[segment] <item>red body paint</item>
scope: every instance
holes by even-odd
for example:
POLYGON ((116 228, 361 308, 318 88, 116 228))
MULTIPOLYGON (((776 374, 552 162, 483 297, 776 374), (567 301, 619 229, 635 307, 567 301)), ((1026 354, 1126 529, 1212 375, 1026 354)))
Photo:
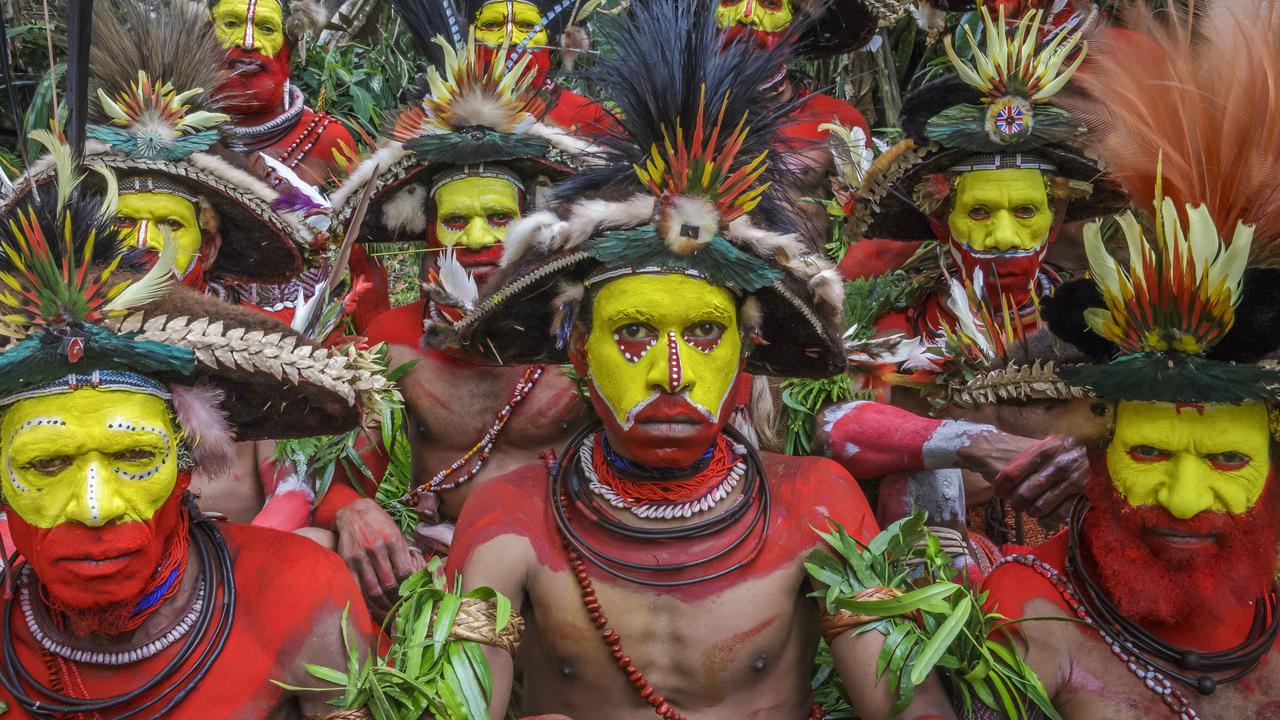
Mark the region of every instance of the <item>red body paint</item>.
POLYGON ((892 405, 868 401, 846 403, 828 408, 821 417, 821 430, 826 436, 826 452, 854 476, 860 478, 876 478, 892 473, 912 472, 925 469, 924 458, 924 446, 942 424, 942 420, 921 416, 892 405))
MULTIPOLYGON (((879 531, 868 504, 853 479, 835 463, 824 459, 760 453, 772 496, 769 530, 762 551, 750 564, 721 578, 683 587, 649 589, 653 593, 671 595, 690 603, 706 599, 747 580, 767 575, 796 563, 798 557, 820 544, 814 530, 827 529, 831 520, 841 523, 852 536, 867 541, 879 531)), ((531 464, 492 480, 476 490, 468 500, 458 524, 449 561, 449 572, 460 571, 475 548, 502 535, 517 535, 525 538, 535 553, 538 563, 556 572, 567 570, 567 563, 548 503, 548 473, 544 464, 531 464)), ((574 512, 575 528, 597 549, 633 562, 669 564, 704 556, 741 532, 750 523, 751 513, 711 538, 655 542, 644 542, 621 537, 592 525, 574 512)), ((749 541, 721 560, 725 566, 743 558, 753 547, 749 541)), ((622 582, 591 566, 592 581, 598 585, 622 582)), ((663 580, 703 575, 710 567, 665 574, 663 580)))
MULTIPOLYGON (((373 634, 366 607, 348 570, 337 556, 300 536, 242 525, 222 524, 220 528, 231 552, 238 593, 235 619, 228 642, 207 677, 176 709, 166 715, 167 720, 206 720, 213 717, 252 720, 273 716, 294 701, 271 680, 285 679, 286 669, 310 659, 297 656, 307 639, 318 631, 340 632, 337 620, 345 607, 350 607, 350 621, 367 638, 373 634)), ((175 654, 180 643, 141 663, 119 667, 84 665, 73 666, 89 695, 101 697, 122 693, 147 681, 175 654)), ((50 684, 50 674, 38 645, 29 634, 16 602, 12 619, 17 651, 25 667, 44 685, 50 684)), ((0 696, 10 702, 7 717, 30 718, 0 689, 0 696)))

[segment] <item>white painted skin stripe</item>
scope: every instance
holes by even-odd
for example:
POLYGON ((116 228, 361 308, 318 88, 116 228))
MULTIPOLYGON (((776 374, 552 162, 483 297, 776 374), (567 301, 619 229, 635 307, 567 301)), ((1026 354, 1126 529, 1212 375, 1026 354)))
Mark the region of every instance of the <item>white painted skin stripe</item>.
POLYGON ((244 34, 242 41, 243 48, 247 50, 252 50, 255 42, 255 21, 257 0, 249 0, 246 12, 246 22, 244 34))

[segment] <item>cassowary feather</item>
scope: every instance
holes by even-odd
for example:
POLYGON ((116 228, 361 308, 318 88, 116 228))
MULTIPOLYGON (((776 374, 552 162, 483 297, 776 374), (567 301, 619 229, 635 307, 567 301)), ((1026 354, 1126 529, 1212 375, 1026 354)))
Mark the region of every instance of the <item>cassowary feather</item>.
POLYGON ((1254 263, 1275 264, 1280 233, 1280 9, 1273 3, 1250 0, 1217 0, 1192 4, 1192 12, 1159 13, 1144 4, 1133 5, 1126 13, 1128 31, 1104 30, 1090 41, 1090 57, 1078 79, 1086 95, 1067 98, 1064 104, 1090 128, 1097 153, 1140 210, 1152 212, 1158 161, 1162 162, 1163 193, 1179 204, 1206 205, 1220 232, 1229 238, 1238 220, 1257 225, 1252 253, 1254 263))

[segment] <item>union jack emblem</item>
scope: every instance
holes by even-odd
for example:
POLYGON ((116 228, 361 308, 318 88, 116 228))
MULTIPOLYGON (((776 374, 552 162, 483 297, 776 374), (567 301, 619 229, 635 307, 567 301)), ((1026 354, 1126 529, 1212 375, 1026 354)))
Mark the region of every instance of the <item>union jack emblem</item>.
POLYGON ((1012 105, 1007 105, 996 112, 995 119, 995 125, 1000 132, 1006 135, 1016 135, 1022 132, 1025 126, 1025 117, 1023 109, 1012 105))

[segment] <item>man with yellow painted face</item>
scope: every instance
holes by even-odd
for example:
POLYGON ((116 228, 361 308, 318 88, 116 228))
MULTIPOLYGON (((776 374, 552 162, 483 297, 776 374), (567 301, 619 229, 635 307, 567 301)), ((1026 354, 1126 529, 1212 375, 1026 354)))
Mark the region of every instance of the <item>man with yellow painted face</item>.
MULTIPOLYGON (((946 335, 985 310, 990 333, 1010 336, 1004 347, 1014 348, 1040 327, 1040 302, 1060 280, 1042 260, 1065 222, 1090 218, 1124 206, 1123 195, 1076 146, 1079 124, 1053 103, 1053 89, 1063 87, 1085 56, 1080 35, 1067 35, 1055 46, 1022 42, 1019 56, 1031 63, 1052 56, 1058 63, 1056 73, 1026 86, 975 71, 947 46, 956 73, 931 82, 905 100, 902 123, 908 138, 874 162, 858 191, 858 204, 847 229, 857 241, 935 241, 936 260, 927 260, 916 270, 866 282, 893 285, 908 277, 912 289, 894 306, 868 309, 876 338, 897 338, 920 348, 936 347, 937 356, 948 355, 946 335), (972 296, 973 302, 960 302, 956 296, 972 296)), ((879 478, 881 522, 892 522, 913 504, 930 508, 931 523, 964 534, 970 529, 1023 543, 1022 529, 1043 521, 1053 531, 1065 518, 1068 502, 1084 483, 1084 452, 1076 441, 1050 427, 978 422, 948 397, 941 409, 920 396, 946 389, 931 363, 917 354, 911 367, 892 368, 905 375, 922 374, 912 384, 923 388, 874 386, 877 401, 842 402, 816 411, 815 450, 838 461, 859 479, 879 478), (995 523, 968 523, 970 498, 979 512, 994 499, 995 523), (1031 514, 1008 524, 1004 519, 1010 512, 1031 514)), ((1040 13, 1011 18, 982 11, 984 33, 1011 38, 1039 25, 1040 13)), ((873 382, 878 375, 873 367, 858 367, 855 382, 873 382)), ((973 61, 985 68, 991 57, 973 61)))
MULTIPOLYGON (((309 185, 322 186, 339 182, 355 153, 355 142, 349 131, 333 117, 307 107, 300 89, 289 83, 290 63, 295 43, 299 42, 308 26, 316 24, 315 16, 324 12, 303 0, 211 0, 209 5, 212 27, 226 53, 224 65, 230 76, 217 90, 226 98, 227 110, 232 116, 232 128, 240 143, 253 153, 265 153, 309 185)), ((287 188, 291 179, 268 166, 261 170, 276 188, 287 188)))
MULTIPOLYGON (((809 61, 843 54, 861 48, 875 31, 876 23, 867 4, 858 0, 701 0, 713 4, 717 25, 726 32, 726 41, 766 49, 778 46, 798 26, 802 29, 796 43, 795 56, 809 61)), ((797 197, 831 197, 832 155, 827 143, 832 125, 857 133, 867 148, 871 144, 870 128, 862 114, 848 102, 817 91, 809 80, 791 72, 783 62, 765 84, 773 101, 793 105, 788 122, 780 132, 778 162, 786 164, 798 180, 797 197)), ((819 232, 826 231, 829 218, 822 204, 809 203, 801 205, 819 232)))
POLYGON ((365 653, 373 633, 356 587, 338 558, 299 536, 249 526, 214 522, 200 511, 189 491, 194 471, 227 465, 233 441, 340 430, 359 423, 353 390, 364 383, 343 357, 290 334, 288 340, 312 356, 301 364, 277 344, 241 340, 286 331, 257 314, 213 301, 179 284, 165 290, 170 269, 155 266, 132 286, 115 272, 121 232, 104 200, 64 176, 49 182, 66 189, 66 198, 47 185, 24 198, 0 226, 0 279, 25 300, 8 302, 5 322, 26 334, 0 352, 0 489, 14 546, 5 548, 13 590, 3 601, 5 631, 0 639, 0 698, 13 718, 98 717, 155 714, 177 719, 221 717, 256 719, 316 717, 327 712, 326 696, 282 687, 311 685, 308 663, 341 667, 351 652, 365 653), (199 354, 190 342, 189 317, 200 320, 199 354), (61 275, 96 278, 83 286, 66 285, 61 275), (286 371, 259 371, 268 355, 286 371))
MULTIPOLYGON (((401 382, 408 416, 407 440, 422 487, 414 496, 420 522, 410 539, 372 496, 388 462, 380 442, 362 453, 373 477, 338 477, 318 506, 315 522, 338 533, 338 549, 360 579, 371 607, 384 611, 393 604, 399 580, 416 569, 410 549, 412 542, 431 553, 447 552, 457 518, 470 495, 491 478, 536 459, 540 450, 563 442, 584 413, 573 382, 552 366, 495 367, 457 349, 431 346, 423 323, 449 329, 489 286, 504 251, 507 232, 540 203, 549 179, 565 177, 569 169, 547 159, 548 144, 538 138, 565 136, 536 118, 538 93, 527 70, 534 58, 527 56, 511 70, 520 74, 520 82, 508 83, 501 59, 485 51, 478 38, 455 48, 457 62, 433 69, 432 94, 399 114, 393 131, 355 170, 333 197, 340 218, 353 211, 366 187, 373 181, 366 222, 369 240, 411 242, 421 267, 425 291, 420 299, 379 314, 361 328, 370 341, 388 343, 392 364, 414 363, 401 382), (423 124, 427 110, 436 120, 423 124)), ((419 38, 435 38, 435 28, 423 26, 421 13, 407 13, 404 20, 419 38)))
POLYGON ((1269 2, 1207 5, 1193 26, 1139 5, 1126 14, 1127 28, 1146 37, 1141 44, 1105 45, 1092 63, 1084 96, 1098 112, 1099 149, 1114 159, 1111 170, 1134 198, 1152 199, 1152 224, 1144 226, 1127 212, 1116 219, 1126 257, 1113 257, 1097 224, 1085 227, 1084 240, 1092 277, 1063 285, 1045 308, 1050 328, 1059 339, 1087 352, 1092 362, 1058 369, 1061 379, 1085 388, 1116 407, 1111 431, 1089 448, 1089 480, 1064 533, 1027 554, 1007 558, 986 581, 990 604, 1013 618, 1070 618, 1074 623, 1020 621, 1028 658, 1063 718, 1262 718, 1274 713, 1280 690, 1280 611, 1277 552, 1280 535, 1280 409, 1275 367, 1267 361, 1280 347, 1280 329, 1274 320, 1279 275, 1272 267, 1248 267, 1275 250, 1280 211, 1268 198, 1274 185, 1241 170, 1275 163, 1278 151, 1263 132, 1217 116, 1216 102, 1243 92, 1257 98, 1264 113, 1280 110, 1280 96, 1269 89, 1267 66, 1280 61, 1280 16, 1269 2), (1265 49, 1265 56, 1241 60, 1214 77, 1192 70, 1243 44, 1265 49), (1191 152, 1194 167, 1170 166, 1174 152, 1191 152), (1145 153, 1123 153, 1141 143, 1145 153))
MULTIPOLYGON (((527 72, 532 75, 532 87, 545 95, 545 120, 571 134, 592 138, 606 136, 616 125, 611 114, 598 103, 557 83, 551 73, 552 50, 561 46, 564 30, 575 19, 568 17, 570 6, 553 0, 465 0, 460 3, 477 40, 483 47, 482 52, 495 53, 507 46, 509 58, 527 53, 531 58, 527 72)), ((436 2, 451 2, 451 0, 432 0, 436 2)))
MULTIPOLYGON (((763 220, 784 200, 763 191, 781 172, 765 162, 778 130, 759 91, 782 48, 761 52, 724 43, 709 10, 673 0, 632 0, 628 17, 598 28, 618 54, 594 65, 608 95, 622 107, 634 107, 645 88, 668 84, 671 99, 655 117, 630 112, 619 119, 630 141, 602 167, 575 176, 561 188, 562 204, 524 220, 509 233, 502 270, 476 308, 456 325, 464 351, 503 364, 570 362, 591 407, 590 422, 557 451, 479 486, 463 508, 449 562, 467 584, 485 582, 525 607, 530 629, 517 659, 500 651, 488 653, 495 683, 490 717, 555 713, 572 718, 821 718, 808 684, 823 610, 808 599, 802 563, 809 552, 827 550, 813 530, 838 520, 857 538, 876 532, 874 520, 853 479, 828 460, 762 452, 730 422, 745 371, 755 374, 825 376, 844 365, 837 326, 842 297, 837 278, 809 238, 778 233, 763 220), (670 145, 644 147, 677 118, 704 126, 706 146, 669 132, 670 145), (679 68, 640 62, 635 49, 660 47, 685 60, 679 68), (523 707, 509 708, 514 663, 522 671, 523 707), (689 170, 692 144, 708 163, 689 170), (672 26, 688 29, 680 38, 663 33, 672 26), (703 88, 727 88, 724 96, 712 96, 703 88)), ((861 717, 887 717, 893 701, 873 670, 883 636, 832 629, 828 637, 854 707, 861 717)), ((951 716, 938 685, 928 680, 901 717, 951 716)))

